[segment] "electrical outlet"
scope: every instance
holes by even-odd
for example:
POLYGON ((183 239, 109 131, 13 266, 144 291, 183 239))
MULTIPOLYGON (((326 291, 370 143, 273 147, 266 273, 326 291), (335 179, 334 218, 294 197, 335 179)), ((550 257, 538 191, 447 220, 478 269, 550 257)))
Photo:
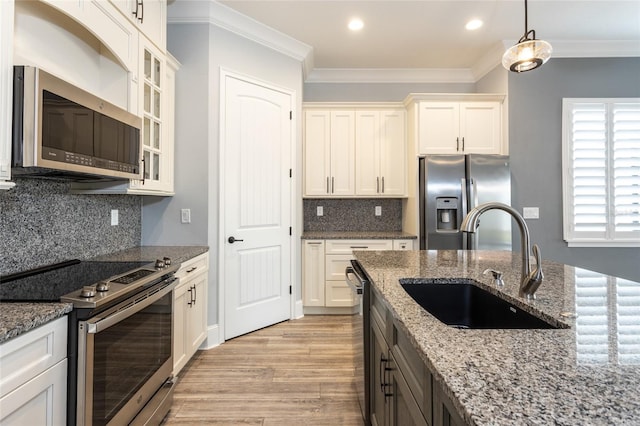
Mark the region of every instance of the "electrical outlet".
POLYGON ((181 223, 185 224, 186 223, 191 223, 190 209, 181 209, 181 223))
POLYGON ((537 207, 523 207, 523 218, 528 219, 539 219, 539 208, 537 207))
POLYGON ((382 215, 382 211, 381 206, 375 206, 375 216, 380 216, 382 215))
POLYGON ((323 216, 323 206, 317 206, 316 212, 317 216, 323 216))
POLYGON ((119 211, 116 209, 112 209, 111 212, 111 225, 114 226, 118 225, 119 221, 119 211))

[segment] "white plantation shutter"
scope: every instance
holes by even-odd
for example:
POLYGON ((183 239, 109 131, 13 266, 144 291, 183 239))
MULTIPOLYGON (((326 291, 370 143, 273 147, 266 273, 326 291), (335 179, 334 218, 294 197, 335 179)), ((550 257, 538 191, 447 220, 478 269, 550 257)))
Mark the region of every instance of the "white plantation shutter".
POLYGON ((596 246, 601 245, 640 246, 640 99, 563 99, 563 137, 564 239, 572 246, 596 246))
POLYGON ((632 233, 640 234, 640 102, 636 103, 615 103, 611 105, 612 124, 613 128, 612 132, 613 146, 612 150, 613 164, 613 204, 615 209, 614 230, 616 234, 621 234, 632 233))

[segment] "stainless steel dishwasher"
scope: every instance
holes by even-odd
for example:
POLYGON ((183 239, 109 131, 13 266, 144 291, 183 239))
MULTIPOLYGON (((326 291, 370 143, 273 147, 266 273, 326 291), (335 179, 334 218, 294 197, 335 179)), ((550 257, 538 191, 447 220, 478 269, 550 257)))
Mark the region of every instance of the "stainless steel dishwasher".
POLYGON ((365 425, 370 425, 369 406, 369 385, 370 363, 367 355, 370 343, 370 330, 369 301, 370 295, 369 280, 360 264, 355 260, 351 260, 351 266, 347 266, 345 272, 346 282, 355 294, 355 296, 359 301, 360 308, 354 323, 353 343, 354 353, 355 379, 355 386, 359 401, 361 411, 365 425))

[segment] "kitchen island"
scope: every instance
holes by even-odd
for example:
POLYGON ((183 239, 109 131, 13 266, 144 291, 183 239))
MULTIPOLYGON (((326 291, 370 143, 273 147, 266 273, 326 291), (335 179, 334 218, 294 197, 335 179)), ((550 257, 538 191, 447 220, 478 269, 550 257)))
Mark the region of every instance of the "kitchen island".
POLYGON ((518 297, 521 258, 519 253, 490 251, 386 251, 353 253, 371 280, 373 291, 386 307, 398 329, 405 334, 431 374, 434 389, 440 389, 464 423, 473 425, 556 424, 565 425, 640 424, 640 313, 639 283, 549 261, 541 261, 545 277, 534 301, 526 301, 518 297), (416 303, 402 288, 399 281, 418 282, 424 279, 468 278, 478 282, 478 286, 504 298, 516 306, 562 328, 557 329, 458 329, 443 324, 416 303), (490 274, 482 275, 487 268, 503 271, 505 287, 497 289, 490 274))

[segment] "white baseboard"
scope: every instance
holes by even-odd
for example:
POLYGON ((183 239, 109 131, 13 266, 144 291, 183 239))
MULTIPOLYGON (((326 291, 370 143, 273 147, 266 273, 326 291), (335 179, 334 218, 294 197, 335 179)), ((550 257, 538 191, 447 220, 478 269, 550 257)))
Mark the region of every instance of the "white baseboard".
POLYGON ((211 349, 220 345, 223 340, 220 335, 220 329, 217 323, 214 325, 208 326, 207 331, 207 337, 198 349, 202 350, 206 350, 211 349))
POLYGON ((302 300, 297 300, 299 301, 296 301, 293 314, 293 319, 298 319, 303 317, 304 316, 303 305, 302 300))

